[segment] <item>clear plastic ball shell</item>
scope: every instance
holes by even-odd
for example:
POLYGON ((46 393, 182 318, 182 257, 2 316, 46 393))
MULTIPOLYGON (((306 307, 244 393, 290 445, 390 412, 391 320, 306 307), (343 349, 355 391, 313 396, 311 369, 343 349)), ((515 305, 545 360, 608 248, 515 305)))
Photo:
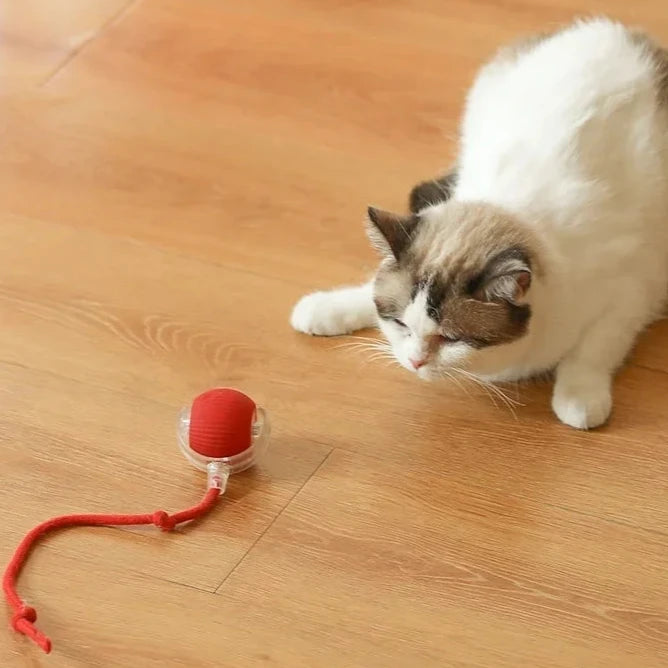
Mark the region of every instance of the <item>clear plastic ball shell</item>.
POLYGON ((179 414, 177 428, 177 438, 180 449, 186 458, 197 468, 203 471, 207 471, 207 467, 210 462, 215 462, 228 468, 230 473, 238 473, 247 469, 257 463, 264 455, 268 446, 270 434, 270 424, 265 410, 259 407, 257 408, 256 419, 252 426, 252 442, 250 447, 234 456, 219 458, 206 457, 192 450, 189 445, 190 415, 191 409, 188 405, 182 409, 179 414))

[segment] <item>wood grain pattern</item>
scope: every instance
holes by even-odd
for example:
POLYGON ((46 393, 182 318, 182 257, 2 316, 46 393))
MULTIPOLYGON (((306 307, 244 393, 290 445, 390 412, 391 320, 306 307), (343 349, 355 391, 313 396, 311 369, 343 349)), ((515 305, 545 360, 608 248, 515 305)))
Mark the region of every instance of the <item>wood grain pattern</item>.
POLYGON ((646 333, 617 381, 614 419, 602 430, 584 435, 558 424, 549 409, 549 382, 505 387, 515 408, 477 387, 417 383, 407 372, 370 361, 351 341, 299 337, 286 324, 291 305, 307 289, 364 278, 376 261, 363 236, 361 217, 367 203, 401 208, 411 185, 448 163, 467 85, 480 62, 500 43, 581 14, 604 12, 647 26, 668 43, 668 14, 659 0, 630 4, 621 0, 454 0, 380 1, 255 0, 251 3, 188 0, 32 0, 0 9, 3 103, 0 109, 0 459, 2 463, 0 560, 4 562, 24 531, 49 515, 60 512, 176 509, 199 497, 202 478, 183 463, 173 440, 178 408, 203 388, 219 384, 236 385, 268 408, 276 428, 269 457, 260 470, 233 480, 226 502, 201 525, 169 536, 150 530, 69 530, 40 544, 20 584, 56 643, 49 659, 6 629, 0 630, 0 666, 284 667, 655 668, 668 665, 668 415, 668 325, 663 320, 646 333))
MULTIPOLYGON (((443 478, 441 471, 395 460, 381 461, 335 452, 219 592, 227 605, 244 606, 251 611, 237 622, 241 628, 253 618, 261 623, 271 615, 273 621, 260 629, 274 640, 272 660, 279 665, 308 665, 300 657, 318 657, 316 665, 419 666, 664 666, 668 645, 667 584, 663 577, 666 536, 572 512, 536 498, 498 499, 476 480, 443 478), (276 641, 277 635, 299 629, 291 647, 276 641)), ((236 648, 240 665, 251 657, 252 644, 236 648)))
MULTIPOLYGON (((65 642, 58 658, 73 668, 92 665, 125 666, 141 661, 141 665, 212 666, 232 667, 241 665, 322 666, 518 666, 663 667, 668 643, 664 569, 665 537, 539 502, 523 504, 523 513, 512 502, 498 503, 465 481, 444 485, 438 471, 335 451, 215 595, 164 580, 162 573, 145 574, 108 561, 79 534, 52 540, 53 548, 39 551, 26 581, 46 602, 43 618, 58 634, 69 635, 76 628, 76 641, 65 642), (72 572, 66 583, 48 575, 53 563, 72 572), (103 618, 90 612, 93 605, 107 612, 103 618), (131 599, 131 614, 122 614, 131 599)), ((140 552, 133 540, 120 541, 117 531, 110 530, 96 542, 102 551, 114 541, 129 552, 140 552)))

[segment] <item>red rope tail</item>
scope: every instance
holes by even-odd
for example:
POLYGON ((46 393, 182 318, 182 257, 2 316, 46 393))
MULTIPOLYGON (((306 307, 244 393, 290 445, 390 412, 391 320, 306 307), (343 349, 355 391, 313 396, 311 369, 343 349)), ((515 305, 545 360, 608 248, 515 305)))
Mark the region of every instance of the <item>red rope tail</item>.
POLYGON ((35 610, 24 602, 17 594, 15 583, 30 552, 37 540, 51 531, 74 526, 124 526, 153 524, 164 531, 170 531, 178 524, 198 518, 207 513, 215 504, 220 494, 220 489, 209 488, 200 503, 188 509, 170 515, 161 510, 148 514, 127 515, 119 514, 84 514, 60 516, 43 522, 27 533, 16 549, 3 575, 3 589, 8 603, 12 610, 11 625, 14 630, 29 637, 47 653, 51 651, 51 640, 34 626, 37 617, 35 610))

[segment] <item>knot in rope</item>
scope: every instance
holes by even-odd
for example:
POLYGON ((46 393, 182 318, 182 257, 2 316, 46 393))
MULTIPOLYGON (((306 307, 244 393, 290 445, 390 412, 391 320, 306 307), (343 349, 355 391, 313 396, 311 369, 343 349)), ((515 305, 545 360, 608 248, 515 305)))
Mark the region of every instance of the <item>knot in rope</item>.
POLYGON ((176 525, 176 522, 169 514, 162 510, 158 510, 153 513, 152 518, 154 525, 164 531, 170 531, 174 529, 176 525))

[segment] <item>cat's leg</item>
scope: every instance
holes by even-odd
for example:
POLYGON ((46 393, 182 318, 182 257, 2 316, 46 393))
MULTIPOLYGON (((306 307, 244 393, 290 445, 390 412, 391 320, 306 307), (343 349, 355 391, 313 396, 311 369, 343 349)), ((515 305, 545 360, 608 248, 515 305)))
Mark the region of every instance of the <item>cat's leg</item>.
POLYGON ((621 365, 631 349, 636 337, 647 322, 647 318, 631 318, 628 312, 621 314, 615 310, 601 317, 587 332, 575 348, 563 358, 557 367, 552 403, 553 410, 563 423, 579 429, 589 429, 602 425, 609 417, 612 406, 612 384, 615 372, 621 365))
POLYGON ((342 288, 323 292, 315 292, 305 296, 294 307, 291 317, 291 325, 298 331, 313 335, 328 336, 347 334, 362 329, 377 326, 377 313, 373 298, 372 282, 359 286, 342 288))

